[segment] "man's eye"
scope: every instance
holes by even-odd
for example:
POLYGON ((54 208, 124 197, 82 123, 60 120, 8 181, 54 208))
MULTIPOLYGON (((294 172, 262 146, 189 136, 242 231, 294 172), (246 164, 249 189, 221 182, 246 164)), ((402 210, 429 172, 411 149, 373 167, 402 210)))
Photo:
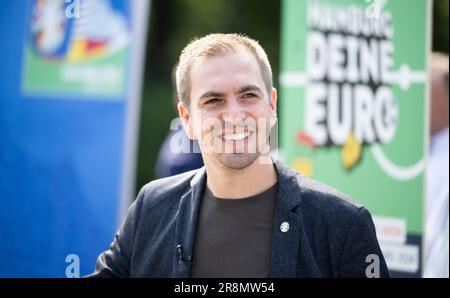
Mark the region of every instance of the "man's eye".
POLYGON ((241 97, 246 98, 252 98, 257 97, 257 95, 253 93, 246 93, 241 97))
POLYGON ((222 99, 217 98, 213 98, 211 99, 210 99, 205 102, 205 105, 214 104, 222 101, 220 100, 222 99))

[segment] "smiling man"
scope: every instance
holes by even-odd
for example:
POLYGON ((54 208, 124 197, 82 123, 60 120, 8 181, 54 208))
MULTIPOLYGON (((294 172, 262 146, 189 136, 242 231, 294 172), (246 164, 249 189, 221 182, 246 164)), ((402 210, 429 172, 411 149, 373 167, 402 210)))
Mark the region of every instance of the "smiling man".
POLYGON ((272 72, 266 53, 256 41, 238 34, 212 34, 196 40, 187 45, 181 54, 177 71, 178 110, 187 134, 191 139, 198 140, 205 166, 201 169, 154 181, 144 186, 129 211, 110 248, 99 256, 95 272, 90 276, 105 277, 304 277, 388 277, 389 273, 377 241, 373 222, 367 209, 330 187, 300 175, 278 161, 272 162, 269 145, 270 130, 277 122, 277 93, 272 84, 272 72))

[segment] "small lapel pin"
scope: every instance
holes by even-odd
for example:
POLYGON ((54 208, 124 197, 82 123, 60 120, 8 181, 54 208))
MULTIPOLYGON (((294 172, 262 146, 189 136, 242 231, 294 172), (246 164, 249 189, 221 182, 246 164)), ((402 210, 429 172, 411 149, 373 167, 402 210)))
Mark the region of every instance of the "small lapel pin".
POLYGON ((280 227, 281 232, 285 233, 286 232, 289 230, 290 226, 288 222, 283 222, 280 227))

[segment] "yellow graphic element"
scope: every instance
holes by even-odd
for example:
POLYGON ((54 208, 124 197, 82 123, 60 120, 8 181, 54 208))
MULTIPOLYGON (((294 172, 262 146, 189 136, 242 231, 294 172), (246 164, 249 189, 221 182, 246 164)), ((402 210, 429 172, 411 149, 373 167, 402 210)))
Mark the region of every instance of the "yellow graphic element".
POLYGON ((313 173, 313 163, 311 159, 305 158, 299 158, 295 159, 292 166, 294 170, 295 170, 301 174, 308 177, 312 177, 313 173))
POLYGON ((360 159, 362 150, 362 146, 355 138, 352 132, 348 134, 345 144, 342 146, 341 151, 341 159, 345 169, 349 170, 350 169, 357 164, 360 159))
POLYGON ((86 40, 76 40, 72 42, 69 54, 68 55, 68 59, 72 61, 81 60, 86 56, 86 52, 87 44, 86 40))
POLYGON ((68 54, 68 60, 71 61, 79 61, 83 60, 87 58, 92 58, 97 57, 101 55, 105 52, 105 46, 103 45, 98 46, 89 48, 88 43, 88 41, 84 39, 77 39, 72 42, 69 53, 68 54))

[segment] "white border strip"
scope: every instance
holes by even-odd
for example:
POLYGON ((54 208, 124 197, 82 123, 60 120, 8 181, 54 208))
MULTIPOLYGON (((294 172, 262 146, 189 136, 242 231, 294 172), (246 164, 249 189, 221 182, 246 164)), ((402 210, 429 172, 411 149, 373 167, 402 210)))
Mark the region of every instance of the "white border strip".
POLYGON ((284 72, 280 74, 280 76, 279 81, 281 86, 288 87, 298 87, 305 86, 307 82, 307 77, 305 73, 303 72, 284 72))
POLYGON ((426 33, 427 35, 425 56, 426 62, 426 69, 427 79, 426 81, 424 99, 425 97, 425 127, 424 140, 425 144, 424 153, 424 161, 425 165, 423 179, 423 194, 422 217, 422 239, 421 248, 422 246, 421 255, 421 277, 423 277, 425 271, 426 241, 426 227, 425 223, 426 217, 426 207, 428 188, 427 183, 427 177, 428 173, 427 169, 430 137, 429 133, 430 129, 430 104, 431 96, 430 98, 431 88, 431 72, 430 68, 431 50, 432 28, 432 14, 433 0, 429 0, 431 1, 427 1, 427 24, 426 33))
POLYGON ((134 193, 136 177, 137 151, 139 130, 142 86, 143 82, 144 67, 146 48, 146 41, 149 19, 151 0, 133 0, 130 2, 132 11, 131 18, 132 23, 131 44, 131 52, 129 53, 128 78, 127 77, 128 91, 125 103, 126 110, 124 144, 122 163, 120 195, 118 220, 117 225, 119 225, 124 218, 130 204, 134 198, 134 193))

